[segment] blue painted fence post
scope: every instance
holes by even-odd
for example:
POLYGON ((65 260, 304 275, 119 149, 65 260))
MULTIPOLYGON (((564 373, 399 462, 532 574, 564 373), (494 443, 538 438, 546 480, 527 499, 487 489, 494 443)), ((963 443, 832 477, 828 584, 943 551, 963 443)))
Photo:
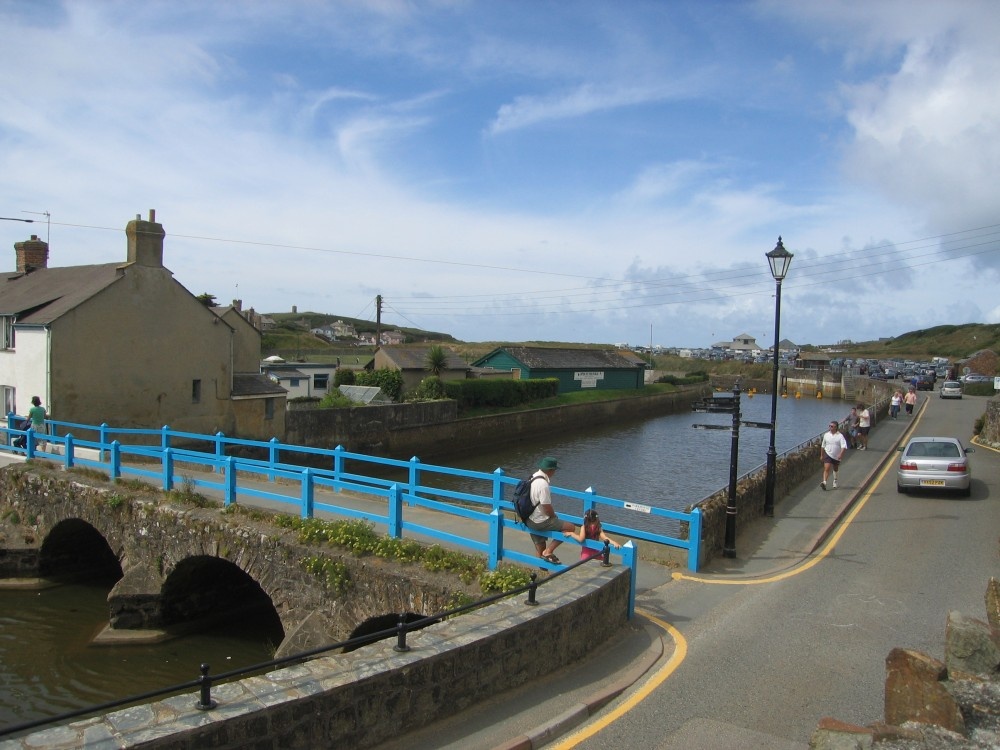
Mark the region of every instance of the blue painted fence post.
POLYGON ((163 491, 168 492, 173 489, 173 471, 174 465, 173 452, 171 448, 164 448, 162 455, 162 487, 163 491))
POLYGON ((498 468, 493 471, 492 502, 494 511, 502 508, 504 485, 501 480, 505 473, 502 468, 498 468))
POLYGON ((103 463, 106 457, 106 447, 108 444, 108 433, 109 427, 106 423, 102 423, 99 427, 99 442, 101 446, 100 451, 99 460, 103 463))
POLYGON ((691 512, 688 533, 688 569, 692 572, 698 572, 700 561, 700 551, 702 535, 702 511, 696 507, 691 512))
POLYGON ((388 501, 388 535, 392 538, 397 539, 402 537, 402 526, 403 522, 402 513, 402 492, 398 484, 394 484, 389 488, 388 501))
POLYGON ((336 491, 340 492, 342 488, 341 489, 340 483, 342 480, 344 462, 344 458, 343 454, 345 450, 342 445, 337 445, 333 450, 333 469, 336 491))
POLYGON ((161 449, 165 451, 170 448, 170 429, 169 425, 163 425, 161 428, 161 449))
POLYGON ((314 495, 313 472, 309 467, 302 469, 301 478, 301 517, 304 519, 312 518, 314 514, 314 495))
POLYGON ((215 442, 215 451, 216 461, 213 470, 216 474, 223 470, 223 463, 224 453, 223 444, 224 433, 220 431, 214 434, 215 442))
POLYGON ((278 439, 275 437, 269 440, 269 466, 268 477, 270 482, 274 482, 276 477, 274 470, 278 460, 278 447, 279 443, 278 439))
MULTIPOLYGON (((109 473, 112 480, 117 479, 121 477, 121 447, 120 442, 116 440, 110 444, 109 473)), ((102 446, 102 454, 104 450, 102 446)))
POLYGON ((420 483, 420 459, 414 455, 409 461, 409 468, 408 472, 409 480, 409 486, 408 491, 412 494, 417 494, 417 488, 420 483))
POLYGON ((236 471, 234 467, 235 463, 234 457, 230 456, 225 458, 224 462, 225 468, 225 492, 224 507, 227 507, 236 502, 237 492, 237 480, 236 471))
POLYGON ((594 508, 595 504, 593 498, 596 493, 596 491, 592 486, 587 488, 584 492, 590 496, 583 501, 583 516, 585 517, 588 511, 594 508))
POLYGON ((503 558, 504 542, 504 535, 503 512, 499 507, 495 507, 489 516, 489 529, 490 547, 488 551, 488 566, 490 570, 496 570, 500 562, 503 558))
POLYGON ((74 467, 75 459, 74 450, 75 452, 74 443, 74 439, 72 433, 67 433, 65 436, 65 445, 64 466, 67 470, 74 467))

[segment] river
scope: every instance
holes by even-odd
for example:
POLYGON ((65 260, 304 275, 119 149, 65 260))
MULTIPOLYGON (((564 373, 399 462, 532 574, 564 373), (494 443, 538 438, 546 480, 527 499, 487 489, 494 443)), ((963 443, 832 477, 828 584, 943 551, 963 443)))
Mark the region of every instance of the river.
MULTIPOLYGON (((84 585, 67 585, 36 591, 0 590, 0 726, 44 717, 197 678, 200 663, 208 662, 215 673, 268 660, 282 635, 272 628, 245 621, 230 623, 211 633, 195 634, 156 644, 119 646, 92 646, 91 640, 107 622, 107 595, 114 581, 84 585)), ((731 425, 732 415, 689 412, 555 436, 522 440, 515 444, 442 464, 488 472, 500 467, 516 477, 529 474, 543 455, 557 456, 560 467, 553 484, 579 491, 591 487, 600 494, 659 507, 682 508, 728 485, 731 439, 729 430, 696 430, 693 424, 731 425)), ((841 400, 779 399, 776 440, 779 455, 821 434, 831 418, 844 419, 850 406, 841 400)), ((739 471, 743 475, 764 463, 770 434, 766 429, 743 427, 740 432, 739 471)), ((771 397, 742 395, 742 418, 747 421, 768 422, 771 397)))

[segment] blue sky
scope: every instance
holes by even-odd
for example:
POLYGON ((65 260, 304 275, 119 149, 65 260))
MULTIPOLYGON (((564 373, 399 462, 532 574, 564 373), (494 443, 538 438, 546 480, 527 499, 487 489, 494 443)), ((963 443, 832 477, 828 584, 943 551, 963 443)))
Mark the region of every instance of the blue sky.
POLYGON ((124 260, 126 222, 152 208, 166 231, 164 263, 193 294, 212 293, 223 304, 237 298, 260 312, 311 311, 373 319, 375 295, 382 295, 384 323, 443 331, 467 341, 555 341, 703 346, 747 332, 767 347, 773 342, 774 286, 764 257, 780 236, 795 258, 783 287, 781 337, 812 345, 890 336, 941 324, 1000 322, 1000 96, 1000 5, 992 1, 593 1, 153 2, 0 0, 0 217, 37 219, 34 225, 0 220, 0 243, 14 268, 13 244, 33 233, 51 237, 50 266, 124 260))

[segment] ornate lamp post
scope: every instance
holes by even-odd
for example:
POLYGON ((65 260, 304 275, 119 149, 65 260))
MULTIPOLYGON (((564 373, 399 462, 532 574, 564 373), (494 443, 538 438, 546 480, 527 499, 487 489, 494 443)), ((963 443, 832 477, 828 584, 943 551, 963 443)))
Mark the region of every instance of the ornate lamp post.
POLYGON ((766 254, 772 275, 776 283, 772 386, 769 447, 767 452, 765 490, 764 515, 770 517, 774 516, 774 501, 776 462, 775 436, 779 370, 779 349, 781 290, 783 280, 788 272, 793 255, 786 250, 780 236, 774 249, 766 254))

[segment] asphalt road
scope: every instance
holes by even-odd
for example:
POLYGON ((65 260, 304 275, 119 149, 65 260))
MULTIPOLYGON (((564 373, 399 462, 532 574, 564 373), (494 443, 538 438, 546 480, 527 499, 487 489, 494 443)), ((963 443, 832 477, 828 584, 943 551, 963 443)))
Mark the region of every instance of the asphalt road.
MULTIPOLYGON (((883 719, 884 660, 893 647, 914 648, 941 659, 948 610, 985 620, 984 592, 989 576, 999 576, 998 535, 1000 521, 1000 455, 980 447, 972 456, 974 473, 972 498, 897 494, 892 464, 857 501, 852 512, 813 557, 783 574, 732 585, 686 580, 671 581, 645 602, 661 609, 651 614, 676 629, 684 640, 685 655, 665 679, 653 672, 618 701, 640 698, 632 709, 605 727, 602 718, 614 705, 549 746, 563 748, 647 747, 659 750, 804 749, 820 718, 827 716, 862 725, 883 719)), ((985 411, 985 398, 942 401, 932 394, 913 434, 958 436, 968 445, 974 420, 985 411)), ((879 429, 902 431, 908 425, 904 419, 879 429)))

